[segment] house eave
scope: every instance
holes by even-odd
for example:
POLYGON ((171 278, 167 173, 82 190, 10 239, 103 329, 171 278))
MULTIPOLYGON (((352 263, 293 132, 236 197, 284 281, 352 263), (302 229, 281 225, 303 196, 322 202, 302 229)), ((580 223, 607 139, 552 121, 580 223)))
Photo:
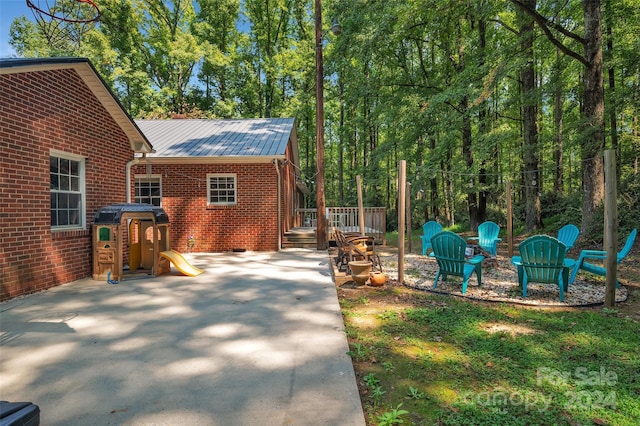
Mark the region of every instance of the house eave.
POLYGON ((36 58, 34 59, 3 59, 0 63, 0 75, 34 72, 42 72, 69 69, 73 69, 88 87, 126 135, 130 143, 131 150, 137 153, 152 153, 154 148, 127 112, 88 59, 84 58, 36 58))

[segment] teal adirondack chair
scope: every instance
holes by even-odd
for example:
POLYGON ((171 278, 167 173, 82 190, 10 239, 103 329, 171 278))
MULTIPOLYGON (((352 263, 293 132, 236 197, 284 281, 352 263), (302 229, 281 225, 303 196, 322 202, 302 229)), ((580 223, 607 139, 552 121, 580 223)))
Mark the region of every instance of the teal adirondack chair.
POLYGON ((440 275, 444 281, 448 275, 458 276, 463 278, 462 287, 462 294, 466 293, 468 282, 471 276, 475 271, 479 287, 482 283, 482 262, 484 258, 481 254, 470 259, 465 259, 465 250, 467 246, 465 240, 458 235, 450 231, 441 231, 431 238, 431 243, 433 251, 432 256, 436 258, 439 268, 436 275, 433 288, 436 288, 440 275))
POLYGON ((438 222, 432 221, 427 221, 423 226, 423 235, 421 235, 422 247, 422 256, 426 255, 428 249, 432 249, 431 242, 431 238, 437 233, 442 231, 442 226, 438 222))
MULTIPOLYGON (((577 273, 581 269, 594 274, 602 276, 606 276, 606 267, 597 265, 587 262, 588 259, 606 260, 607 252, 599 250, 582 250, 578 260, 570 278, 569 283, 572 284, 575 280, 577 273)), ((616 264, 621 263, 628 254, 633 246, 637 233, 637 229, 633 229, 627 238, 626 243, 617 255, 616 264)), ((616 287, 620 286, 620 282, 616 280, 616 287)))
POLYGON ((566 246, 567 253, 574 245, 579 235, 579 230, 576 225, 571 224, 567 224, 559 229, 557 239, 561 242, 566 246))
MULTIPOLYGON (((579 235, 579 229, 574 224, 568 224, 560 228, 557 239, 564 244, 566 248, 565 255, 573 246, 579 235)), ((512 264, 519 266, 522 264, 521 256, 512 256, 512 264)), ((519 270, 519 283, 522 287, 522 275, 519 270)), ((565 262, 570 262, 572 261, 565 258, 565 262)))
POLYGON ((537 235, 528 238, 519 245, 520 256, 512 258, 512 262, 518 267, 518 274, 519 284, 521 285, 523 298, 527 297, 527 286, 529 282, 557 284, 559 288, 560 301, 564 303, 564 292, 567 291, 569 279, 569 270, 575 265, 575 261, 571 259, 565 259, 566 246, 556 238, 546 235, 537 235))
POLYGON ((484 250, 495 256, 497 252, 497 243, 503 240, 497 236, 499 235, 500 227, 495 223, 490 221, 486 221, 478 226, 478 236, 474 237, 469 237, 468 240, 478 240, 478 245, 484 250))

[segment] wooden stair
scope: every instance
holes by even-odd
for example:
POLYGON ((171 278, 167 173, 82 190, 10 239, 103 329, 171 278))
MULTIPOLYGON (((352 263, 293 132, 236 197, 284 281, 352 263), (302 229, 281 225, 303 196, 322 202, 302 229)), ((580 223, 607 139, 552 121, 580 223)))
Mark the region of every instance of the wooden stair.
POLYGON ((282 242, 282 248, 316 248, 316 242, 317 244, 316 236, 314 228, 293 228, 285 233, 282 242))

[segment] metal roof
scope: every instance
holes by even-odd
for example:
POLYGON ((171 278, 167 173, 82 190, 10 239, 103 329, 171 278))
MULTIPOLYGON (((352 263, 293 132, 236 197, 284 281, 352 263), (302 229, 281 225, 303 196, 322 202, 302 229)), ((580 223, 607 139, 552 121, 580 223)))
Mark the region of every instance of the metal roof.
POLYGON ((238 157, 259 159, 274 158, 283 158, 290 138, 295 139, 294 118, 261 118, 259 119, 182 119, 160 120, 136 120, 136 123, 154 147, 155 153, 147 158, 158 159, 198 159, 227 157, 238 161, 238 157))

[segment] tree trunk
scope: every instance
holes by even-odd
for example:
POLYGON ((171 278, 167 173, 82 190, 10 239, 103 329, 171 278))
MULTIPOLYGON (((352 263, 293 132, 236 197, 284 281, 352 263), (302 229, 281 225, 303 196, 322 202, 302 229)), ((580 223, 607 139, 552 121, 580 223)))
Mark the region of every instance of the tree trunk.
POLYGON ((451 167, 452 153, 450 148, 448 148, 446 154, 446 159, 441 162, 443 192, 444 196, 444 208, 445 224, 450 227, 455 225, 454 202, 454 186, 451 175, 451 167))
MULTIPOLYGON (((486 167, 489 160, 483 156, 481 162, 481 166, 479 172, 478 179, 479 185, 477 222, 481 223, 485 221, 487 217, 487 188, 489 184, 486 172, 486 167)), ((486 22, 483 17, 480 17, 478 23, 478 31, 480 51, 479 56, 479 63, 480 67, 484 67, 485 63, 486 33, 486 22)), ((484 99, 479 107, 478 118, 479 134, 484 135, 489 134, 488 117, 488 100, 484 99)))
MULTIPOLYGON (((468 101, 466 95, 459 104, 460 113, 462 114, 462 151, 466 166, 468 171, 472 171, 474 162, 472 152, 472 133, 471 122, 469 114, 468 101)), ((464 182, 464 184, 467 188, 467 197, 470 228, 473 231, 477 230, 479 224, 478 219, 478 205, 477 196, 473 174, 468 175, 469 182, 464 182)))
MULTIPOLYGON (((524 162, 524 188, 526 209, 525 214, 525 224, 527 231, 531 232, 539 228, 541 224, 540 183, 540 174, 538 168, 538 140, 537 117, 537 99, 535 93, 536 89, 533 46, 534 32, 534 20, 526 12, 519 12, 521 49, 526 58, 526 64, 521 68, 520 77, 522 87, 524 162)), ((535 11, 536 0, 525 0, 525 5, 535 11)))
POLYGON ((564 190, 563 186, 564 182, 563 169, 563 116, 563 95, 562 88, 563 84, 562 79, 562 68, 560 62, 562 58, 559 50, 556 50, 556 65, 553 72, 556 74, 555 83, 555 91, 554 95, 555 99, 554 112, 554 125, 555 131, 554 140, 555 144, 554 149, 554 163, 555 167, 554 184, 554 192, 558 194, 563 194, 564 190))
POLYGON ((587 126, 581 144, 581 154, 583 165, 583 200, 581 233, 588 236, 597 225, 595 221, 597 208, 602 204, 604 197, 604 170, 602 154, 604 147, 604 91, 602 45, 602 24, 601 6, 599 0, 583 0, 583 7, 585 30, 585 58, 588 64, 584 68, 584 112, 587 126))
MULTIPOLYGON (((438 192, 437 177, 433 176, 430 180, 430 196, 429 201, 431 209, 431 214, 434 220, 436 220, 439 218, 440 214, 438 199, 438 192)), ((432 153, 435 150, 437 141, 435 136, 430 136, 430 148, 432 153)))
MULTIPOLYGON (((616 150, 616 157, 617 161, 616 170, 619 178, 621 170, 621 156, 619 150, 617 132, 617 98, 615 94, 615 69, 611 65, 608 69, 609 103, 608 101, 609 109, 610 130, 611 144, 611 149, 616 150)), ((613 57, 613 41, 612 24, 611 20, 612 14, 610 3, 610 0, 607 0, 606 10, 609 11, 607 20, 607 51, 610 59, 613 57)))

